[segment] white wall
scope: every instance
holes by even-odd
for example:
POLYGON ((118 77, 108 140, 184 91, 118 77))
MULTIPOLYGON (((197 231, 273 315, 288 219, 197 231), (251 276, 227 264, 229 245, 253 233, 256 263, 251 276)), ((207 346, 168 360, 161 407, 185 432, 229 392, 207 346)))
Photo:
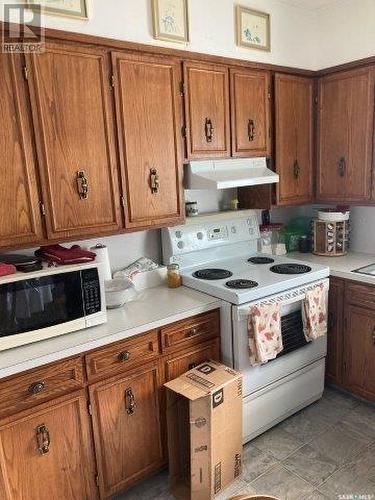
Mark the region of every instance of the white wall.
MULTIPOLYGON (((244 0, 239 3, 243 5, 269 12, 271 16, 271 39, 272 49, 270 53, 235 47, 235 24, 234 5, 239 2, 232 0, 189 0, 190 12, 190 44, 185 47, 180 44, 155 41, 152 36, 151 7, 151 0, 88 0, 91 10, 90 21, 83 21, 55 16, 45 16, 44 23, 46 27, 68 30, 149 44, 177 47, 193 51, 297 67, 310 68, 313 60, 314 23, 315 15, 312 11, 290 5, 278 0, 244 0)), ((23 0, 0 0, 0 5, 7 3, 24 3, 23 0)))
POLYGON ((321 8, 316 11, 317 19, 317 30, 315 38, 315 61, 313 66, 319 69, 332 66, 362 58, 375 55, 375 0, 336 0, 332 4, 321 8))

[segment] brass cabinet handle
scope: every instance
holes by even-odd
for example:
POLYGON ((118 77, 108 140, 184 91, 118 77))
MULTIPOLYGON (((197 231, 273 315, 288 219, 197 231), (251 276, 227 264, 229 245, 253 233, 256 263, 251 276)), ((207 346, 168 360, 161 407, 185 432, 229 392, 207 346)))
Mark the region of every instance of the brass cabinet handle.
POLYGON ((29 386, 28 391, 29 393, 35 395, 41 392, 45 389, 46 385, 46 382, 44 381, 39 381, 34 383, 29 386))
POLYGON ((199 332, 197 328, 193 328, 189 330, 188 333, 188 337, 192 337, 198 334, 199 332))
POLYGON ((212 142, 213 139, 214 129, 212 121, 210 118, 206 118, 205 121, 205 125, 204 130, 205 128, 205 134, 206 142, 208 143, 212 142))
POLYGON ((375 345, 375 327, 373 329, 372 336, 372 340, 374 347, 375 345))
POLYGON ((134 395, 131 388, 130 387, 125 390, 125 408, 128 415, 131 415, 135 413, 136 404, 134 395))
POLYGON ((129 360, 130 358, 130 352, 126 350, 121 352, 120 352, 117 357, 120 362, 124 362, 129 360))
POLYGON ((155 168, 151 168, 153 169, 150 169, 150 185, 151 193, 154 194, 158 193, 160 185, 159 177, 156 169, 155 168))
POLYGON ((331 312, 329 312, 328 315, 328 330, 331 331, 333 330, 336 324, 336 322, 334 314, 331 312))
POLYGON ((344 177, 346 173, 346 161, 345 157, 341 157, 338 164, 338 169, 340 177, 344 177))
POLYGON ((250 142, 255 140, 255 124, 254 120, 250 119, 248 121, 248 138, 250 142))
POLYGON ((295 160, 293 167, 293 174, 295 179, 298 179, 300 174, 300 170, 301 170, 300 166, 298 162, 298 160, 295 160))
POLYGON ((51 442, 48 427, 44 424, 42 424, 38 426, 36 430, 36 434, 38 449, 41 455, 43 455, 47 454, 50 450, 50 446, 51 442))
POLYGON ((77 189, 79 197, 84 200, 88 198, 89 188, 88 180, 84 171, 77 171, 76 175, 77 189))

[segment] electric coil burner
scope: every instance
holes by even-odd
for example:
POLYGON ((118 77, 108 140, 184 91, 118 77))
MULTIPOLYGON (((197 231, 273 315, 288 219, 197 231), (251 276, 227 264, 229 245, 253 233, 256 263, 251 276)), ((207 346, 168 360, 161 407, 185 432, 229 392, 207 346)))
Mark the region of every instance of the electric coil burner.
POLYGON ((273 259, 269 257, 256 256, 248 259, 249 264, 250 263, 257 264, 269 264, 274 263, 274 259, 273 259))
POLYGON ((283 264, 278 264, 271 267, 270 269, 273 273, 280 274, 285 274, 289 275, 296 274, 302 274, 310 272, 312 269, 308 266, 303 264, 295 263, 285 263, 283 264))
POLYGON ((233 273, 227 270, 223 269, 212 268, 208 268, 206 269, 202 269, 195 272, 193 273, 193 277, 205 280, 218 280, 227 278, 232 277, 233 273))
POLYGON ((253 288, 258 286, 258 283, 254 281, 246 279, 234 279, 236 280, 231 280, 226 282, 225 284, 228 288, 237 289, 246 289, 253 288))

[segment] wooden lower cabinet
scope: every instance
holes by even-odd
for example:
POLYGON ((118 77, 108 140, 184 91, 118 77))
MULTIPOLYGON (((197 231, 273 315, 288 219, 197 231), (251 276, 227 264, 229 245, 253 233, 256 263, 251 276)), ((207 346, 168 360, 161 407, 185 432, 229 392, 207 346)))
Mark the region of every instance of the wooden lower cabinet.
POLYGON ((84 390, 74 394, 14 415, 0 421, 0 495, 2 500, 91 500, 97 498, 97 489, 95 483, 94 457, 90 432, 86 398, 84 390))
POLYGON ((158 364, 152 364, 135 371, 90 386, 90 398, 93 410, 93 421, 100 490, 101 498, 108 498, 115 493, 122 490, 154 470, 158 469, 164 462, 161 438, 159 402, 159 394, 162 381, 158 364))
POLYGON ((343 318, 344 292, 344 281, 342 280, 330 278, 330 282, 328 324, 326 370, 326 381, 337 384, 342 384, 342 340, 343 318))
POLYGON ((331 279, 330 284, 328 334, 328 348, 326 366, 326 380, 366 399, 375 402, 375 287, 347 280, 331 279))
POLYGON ((375 309, 371 310, 354 304, 347 304, 345 308, 345 328, 343 346, 343 385, 351 391, 372 401, 375 401, 375 309))
POLYGON ((220 360, 220 347, 219 310, 207 312, 83 354, 75 357, 31 370, 0 381, 0 500, 82 500, 109 499, 167 464, 167 439, 165 411, 165 393, 163 384, 208 359, 220 360))

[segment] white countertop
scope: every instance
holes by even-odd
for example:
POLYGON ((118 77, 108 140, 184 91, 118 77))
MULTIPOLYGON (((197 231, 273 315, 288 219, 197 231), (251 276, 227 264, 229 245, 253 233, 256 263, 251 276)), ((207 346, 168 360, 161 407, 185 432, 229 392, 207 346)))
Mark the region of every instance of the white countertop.
POLYGON ((0 379, 5 377, 68 357, 82 353, 162 326, 171 323, 220 307, 221 301, 210 296, 183 286, 176 289, 169 289, 165 285, 143 290, 137 300, 129 303, 118 309, 108 310, 108 323, 57 337, 0 352, 0 379))
POLYGON ((350 252, 345 256, 335 257, 327 257, 319 256, 309 253, 294 252, 287 255, 288 257, 328 266, 330 269, 330 275, 336 277, 358 281, 366 283, 375 284, 375 277, 368 275, 353 272, 353 271, 364 266, 375 263, 375 255, 369 254, 350 252))

